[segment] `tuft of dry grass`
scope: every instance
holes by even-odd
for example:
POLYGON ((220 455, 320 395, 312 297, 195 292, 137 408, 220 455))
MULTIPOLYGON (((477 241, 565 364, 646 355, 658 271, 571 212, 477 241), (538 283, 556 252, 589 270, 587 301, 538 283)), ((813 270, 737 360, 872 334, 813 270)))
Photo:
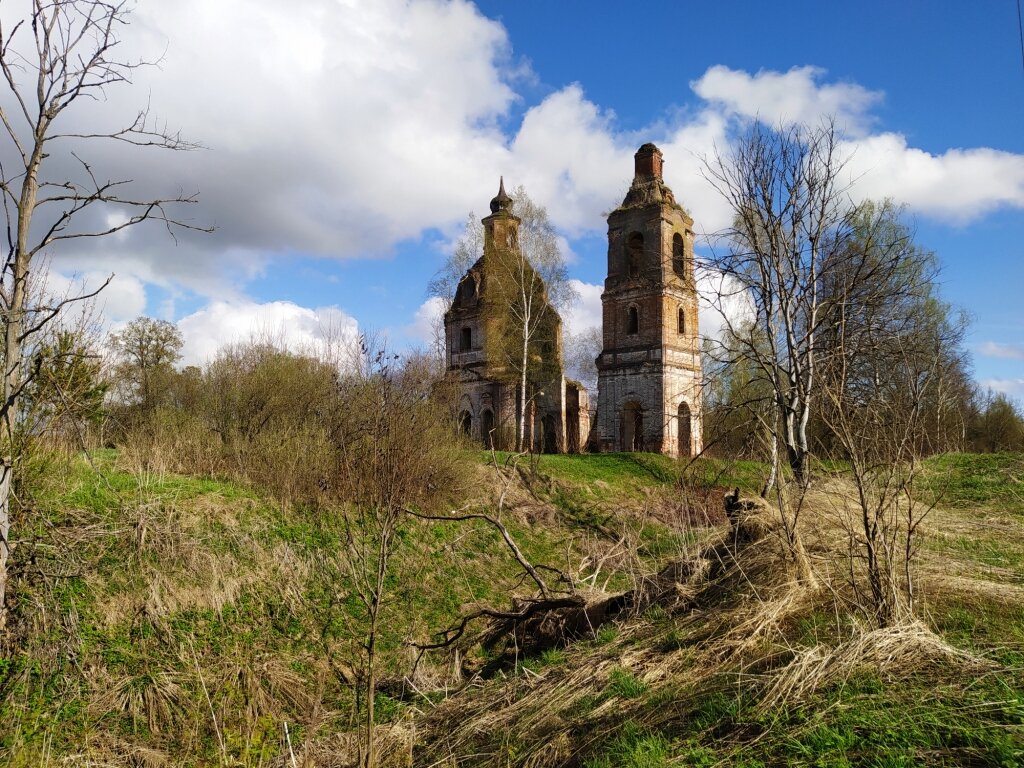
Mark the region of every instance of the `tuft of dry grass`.
POLYGON ((804 649, 788 664, 770 674, 760 701, 761 709, 770 710, 783 704, 792 705, 808 700, 813 694, 824 687, 847 682, 856 674, 867 668, 877 673, 882 679, 905 680, 926 672, 948 676, 955 670, 966 673, 995 669, 992 663, 966 651, 953 647, 918 620, 893 626, 859 631, 850 639, 834 647, 821 644, 804 649))

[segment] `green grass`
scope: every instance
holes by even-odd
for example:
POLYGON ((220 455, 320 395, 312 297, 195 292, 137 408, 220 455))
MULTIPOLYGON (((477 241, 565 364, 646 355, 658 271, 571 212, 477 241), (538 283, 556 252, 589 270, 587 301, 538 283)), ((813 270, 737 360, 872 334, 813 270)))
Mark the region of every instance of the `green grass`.
POLYGON ((985 536, 929 537, 924 545, 935 551, 955 553, 980 565, 1009 570, 1024 581, 1024 541, 1008 534, 1001 538, 985 536))
POLYGON ((671 751, 670 744, 663 735, 645 730, 642 726, 632 721, 627 721, 613 738, 606 743, 600 755, 592 757, 583 764, 585 768, 668 768, 671 751))
POLYGON ((642 696, 648 691, 648 685, 627 670, 615 669, 610 673, 608 684, 605 690, 606 695, 627 699, 634 699, 642 696))
MULTIPOLYGON (((597 454, 546 454, 520 459, 520 466, 527 468, 533 466, 540 474, 588 491, 597 499, 607 499, 644 490, 676 488, 684 477, 688 483, 717 487, 740 487, 746 491, 758 491, 764 480, 766 466, 760 462, 748 461, 729 461, 703 457, 692 461, 675 459, 654 453, 601 453, 597 454)), ((477 455, 483 463, 489 464, 492 459, 490 452, 482 452, 477 455)), ((511 454, 505 452, 497 452, 499 462, 506 462, 511 454)))
MULTIPOLYGON (((122 744, 139 743, 167 752, 172 763, 188 766, 218 762, 220 749, 203 686, 210 692, 229 759, 242 764, 265 763, 277 754, 280 724, 286 719, 297 733, 315 706, 309 696, 324 696, 323 707, 341 714, 321 737, 346 728, 353 704, 352 693, 331 666, 358 661, 358 631, 363 613, 332 553, 343 547, 343 536, 331 511, 282 506, 241 485, 213 479, 162 474, 135 475, 120 468, 116 452, 106 451, 49 469, 32 488, 33 514, 20 519, 14 530, 43 573, 68 575, 45 581, 35 577, 17 580, 16 598, 22 606, 41 606, 46 622, 22 651, 0 662, 0 677, 9 681, 0 706, 0 758, 35 764, 44 750, 61 757, 110 734, 122 744), (97 695, 113 688, 125 692, 120 703, 97 705, 97 695)), ((497 531, 484 522, 444 523, 409 519, 400 535, 385 596, 383 625, 378 640, 383 676, 400 676, 408 666, 408 639, 424 639, 456 622, 466 605, 485 603, 505 607, 522 574, 497 531)), ((504 521, 529 560, 564 567, 583 558, 565 543, 579 538, 564 523, 531 524, 511 514, 504 521)), ((613 460, 622 483, 651 487, 664 483, 640 462, 613 460)), ((637 532, 650 557, 663 557, 675 544, 666 528, 651 525, 637 532)), ((554 648, 528 663, 538 668, 570 663, 569 651, 554 648)), ((377 700, 384 719, 403 718, 406 707, 382 694, 377 700)), ((616 629, 601 628, 598 642, 612 642, 616 629)), ((609 570, 614 588, 629 578, 609 570)), ((655 456, 651 467, 672 466, 655 456)))
MULTIPOLYGON (((520 466, 526 468, 534 467, 541 474, 572 485, 586 488, 599 498, 606 498, 624 493, 632 493, 642 488, 673 485, 678 477, 678 464, 671 458, 656 454, 634 453, 610 453, 606 454, 546 454, 520 459, 520 466)), ((500 462, 505 462, 511 454, 500 452, 496 455, 500 462)), ((491 453, 480 453, 483 463, 491 463, 491 453)))
POLYGON ((996 453, 992 454, 946 454, 930 458, 925 463, 924 486, 938 496, 943 506, 966 508, 979 505, 997 506, 1003 511, 1024 514, 1024 454, 1014 453, 996 453))
MULTIPOLYGON (((360 610, 330 554, 342 546, 342 534, 324 511, 283 507, 236 483, 171 475, 134 475, 118 468, 116 453, 102 452, 93 457, 99 473, 82 460, 44 475, 15 531, 42 576, 18 579, 15 597, 31 621, 30 641, 22 651, 1 659, 0 762, 28 766, 82 752, 108 741, 159 748, 178 766, 222 763, 204 687, 209 691, 230 764, 257 765, 279 758, 281 721, 288 720, 294 742, 302 736, 314 695, 323 695, 322 710, 339 713, 317 738, 345 729, 355 702, 330 665, 359 657, 349 632, 360 610), (126 702, 97 706, 98 694, 117 688, 126 702)), ((559 716, 579 722, 593 742, 579 758, 588 768, 659 768, 670 765, 803 766, 1024 765, 1024 607, 993 594, 970 597, 930 593, 922 597, 922 614, 947 639, 1007 667, 969 681, 939 674, 891 683, 867 671, 796 704, 767 712, 757 706, 759 672, 704 680, 699 690, 659 679, 652 689, 637 672, 618 668, 559 716)), ((756 490, 765 467, 757 463, 699 460, 681 485, 678 462, 646 453, 538 457, 538 492, 557 512, 535 524, 511 514, 504 519, 529 559, 561 566, 580 562, 579 528, 629 531, 647 568, 654 569, 689 544, 665 524, 622 514, 655 498, 671 499, 688 483, 756 490)), ((467 604, 505 605, 520 573, 496 531, 484 522, 447 523, 410 520, 398 540, 380 641, 385 675, 400 673, 409 659, 407 641, 451 625, 467 604)), ((1021 492, 1023 456, 1005 454, 989 456, 940 456, 926 462, 925 482, 953 509, 1024 515, 1021 492)), ((700 657, 700 634, 677 627, 671 609, 654 606, 624 633, 612 623, 599 628, 594 640, 546 651, 522 664, 537 672, 575 667, 587 652, 605 659, 627 642, 631 651, 673 655, 673 665, 700 657)), ((1019 584, 1024 574, 1024 537, 985 535, 926 539, 926 557, 948 552, 1019 584)), ((831 609, 804 614, 784 630, 792 646, 833 643, 840 632, 831 609)), ((381 693, 375 701, 384 721, 412 717, 412 708, 381 693)), ((511 765, 532 752, 522 736, 509 731, 503 747, 511 765)), ((610 589, 632 585, 625 573, 613 574, 610 589)))
POLYGON ((998 675, 981 679, 930 685, 924 681, 887 684, 870 672, 865 672, 802 703, 768 711, 761 709, 749 688, 737 696, 737 686, 709 680, 710 692, 694 691, 684 698, 690 705, 654 697, 647 714, 637 714, 595 749, 583 764, 592 768, 611 766, 723 765, 738 766, 835 766, 892 767, 930 765, 1015 766, 1024 762, 1024 694, 1020 680, 998 675))

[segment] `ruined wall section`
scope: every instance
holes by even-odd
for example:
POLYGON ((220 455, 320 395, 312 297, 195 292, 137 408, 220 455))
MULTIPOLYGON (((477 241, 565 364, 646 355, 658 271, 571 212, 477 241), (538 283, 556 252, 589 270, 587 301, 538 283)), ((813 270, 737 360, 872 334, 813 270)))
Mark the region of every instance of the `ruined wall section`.
POLYGON ((501 183, 498 195, 491 202, 491 215, 482 220, 484 231, 484 253, 462 278, 445 319, 447 369, 460 380, 461 390, 458 417, 467 436, 487 446, 514 448, 521 414, 525 412, 524 433, 535 451, 563 452, 584 447, 589 428, 588 402, 585 391, 579 392, 563 375, 561 317, 548 302, 545 285, 526 264, 537 307, 544 306, 540 324, 529 344, 527 403, 522 403, 517 367, 507 361, 521 350, 522 332, 508 308, 514 299, 522 269, 518 232, 520 220, 512 214, 512 202, 501 183))

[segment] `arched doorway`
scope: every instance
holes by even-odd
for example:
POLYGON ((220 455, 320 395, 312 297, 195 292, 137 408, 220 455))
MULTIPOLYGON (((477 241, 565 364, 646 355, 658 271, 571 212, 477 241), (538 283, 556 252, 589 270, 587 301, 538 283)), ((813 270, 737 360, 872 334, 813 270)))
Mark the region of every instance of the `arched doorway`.
POLYGON ((497 448, 497 437, 494 431, 495 425, 493 412, 489 409, 485 409, 481 416, 481 434, 485 448, 497 448))
POLYGON ((472 437, 472 415, 467 411, 462 411, 459 416, 459 421, 460 431, 467 437, 472 437))
POLYGON ((556 426, 556 419, 554 415, 549 413, 542 416, 543 448, 543 453, 558 453, 558 446, 556 426))
POLYGON ((680 457, 687 457, 691 455, 692 451, 692 418, 690 408, 686 402, 681 402, 678 407, 678 449, 680 457))
POLYGON ((644 447, 643 432, 644 432, 643 415, 640 403, 634 401, 628 403, 624 406, 622 424, 622 446, 624 451, 643 451, 644 447))

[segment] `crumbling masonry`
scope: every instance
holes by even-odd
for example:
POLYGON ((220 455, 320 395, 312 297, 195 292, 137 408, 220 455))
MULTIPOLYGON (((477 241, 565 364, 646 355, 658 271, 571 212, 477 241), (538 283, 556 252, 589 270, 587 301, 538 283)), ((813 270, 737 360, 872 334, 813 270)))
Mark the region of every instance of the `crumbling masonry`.
MULTIPOLYGON (((598 404, 596 422, 592 432, 586 390, 563 377, 561 319, 549 306, 540 342, 531 355, 544 355, 547 365, 538 366, 526 401, 527 443, 536 452, 574 452, 587 448, 603 451, 650 451, 673 455, 693 455, 702 449, 700 398, 701 369, 693 253, 693 221, 662 180, 663 155, 654 144, 644 144, 635 155, 635 178, 622 204, 609 215, 607 276, 603 296, 603 348, 598 360, 598 404)), ((493 309, 487 306, 487 285, 496 281, 495 269, 502 259, 517 254, 519 219, 511 213, 512 202, 501 186, 491 205, 491 215, 484 219, 484 253, 461 280, 451 309, 445 316, 447 368, 463 382, 458 416, 463 430, 474 439, 496 447, 513 448, 522 407, 516 383, 488 351, 487 334, 493 309)))

